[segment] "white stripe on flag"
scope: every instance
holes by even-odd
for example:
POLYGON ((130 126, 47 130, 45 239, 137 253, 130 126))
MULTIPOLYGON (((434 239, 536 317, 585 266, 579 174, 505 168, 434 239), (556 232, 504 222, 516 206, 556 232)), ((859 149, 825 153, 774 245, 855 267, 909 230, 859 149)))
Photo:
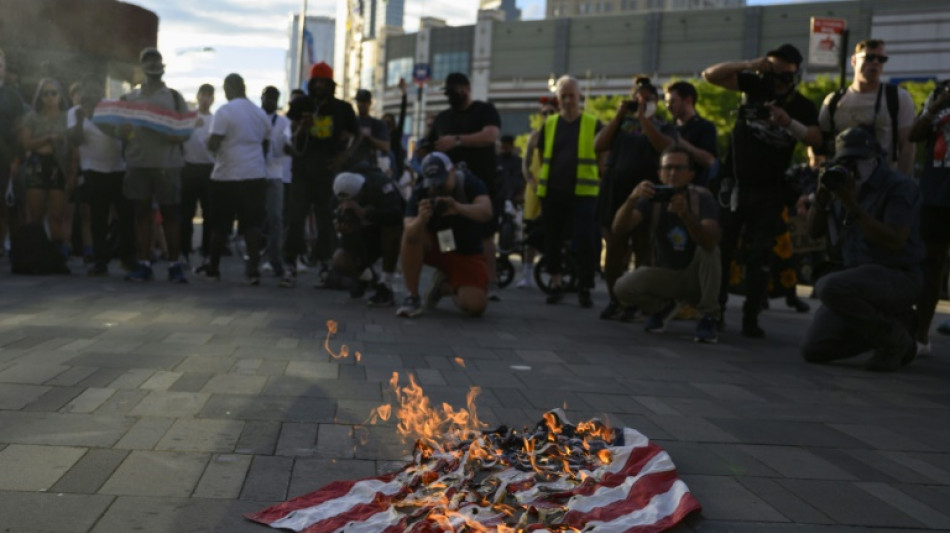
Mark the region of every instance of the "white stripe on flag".
POLYGON ((606 522, 596 521, 589 522, 584 529, 583 533, 621 533, 635 527, 654 525, 672 514, 677 510, 683 497, 689 494, 689 490, 683 480, 677 480, 667 492, 655 495, 646 507, 623 515, 611 521, 606 522))
POLYGON ((600 487, 592 494, 588 496, 579 495, 572 497, 566 506, 574 513, 588 513, 595 509, 605 507, 615 502, 625 500, 634 484, 646 475, 674 470, 675 466, 666 451, 662 451, 647 462, 639 472, 624 479, 623 483, 614 487, 600 487))
POLYGON ((394 507, 390 506, 387 510, 378 513, 360 522, 350 522, 334 531, 334 533, 374 533, 378 533, 384 531, 388 528, 397 525, 404 516, 397 512, 394 507))
POLYGON ((270 524, 273 528, 282 528, 300 531, 315 523, 338 516, 357 505, 371 503, 379 492, 388 496, 397 493, 405 486, 405 481, 400 475, 387 483, 376 479, 364 480, 356 483, 347 494, 341 497, 325 501, 318 505, 293 511, 283 518, 270 524))

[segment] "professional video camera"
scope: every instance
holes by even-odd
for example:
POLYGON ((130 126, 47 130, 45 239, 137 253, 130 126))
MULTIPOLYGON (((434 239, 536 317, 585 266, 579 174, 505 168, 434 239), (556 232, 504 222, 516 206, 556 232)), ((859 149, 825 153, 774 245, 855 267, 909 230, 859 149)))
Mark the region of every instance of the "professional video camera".
POLYGON ((853 177, 853 173, 851 169, 844 165, 834 163, 820 167, 818 178, 819 185, 831 191, 836 191, 843 187, 853 177))

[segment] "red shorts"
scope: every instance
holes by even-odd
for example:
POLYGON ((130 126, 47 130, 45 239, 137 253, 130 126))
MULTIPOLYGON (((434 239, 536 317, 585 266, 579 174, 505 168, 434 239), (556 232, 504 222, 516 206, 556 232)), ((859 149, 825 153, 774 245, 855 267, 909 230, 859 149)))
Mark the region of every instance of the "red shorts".
POLYGON ((488 291, 489 277, 483 254, 473 255, 463 255, 453 252, 443 253, 433 246, 426 254, 424 258, 424 264, 431 266, 440 270, 448 276, 448 281, 454 294, 461 287, 473 287, 488 291))

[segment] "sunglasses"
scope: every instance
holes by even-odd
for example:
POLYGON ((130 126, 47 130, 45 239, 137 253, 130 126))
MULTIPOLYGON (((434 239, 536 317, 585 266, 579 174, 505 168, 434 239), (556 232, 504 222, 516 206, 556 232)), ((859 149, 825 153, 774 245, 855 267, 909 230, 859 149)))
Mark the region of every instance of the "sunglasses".
POLYGON ((690 167, 687 165, 662 165, 660 168, 661 171, 666 171, 675 172, 687 170, 690 167))
POLYGON ((884 65, 888 61, 889 57, 885 55, 873 54, 859 54, 858 57, 863 59, 866 62, 878 62, 884 65))
POLYGON ((58 91, 54 90, 45 90, 41 92, 41 95, 45 97, 57 96, 59 95, 58 91))

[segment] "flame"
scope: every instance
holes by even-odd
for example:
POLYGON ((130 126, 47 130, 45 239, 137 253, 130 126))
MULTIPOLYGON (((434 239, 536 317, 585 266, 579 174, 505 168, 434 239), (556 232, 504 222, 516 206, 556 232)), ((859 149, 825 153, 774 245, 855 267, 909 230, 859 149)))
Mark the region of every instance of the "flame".
MULTIPOLYGON (((338 323, 333 320, 328 320, 326 324, 328 332, 324 344, 325 351, 334 359, 342 359, 347 358, 350 354, 349 347, 346 345, 341 345, 340 349, 337 353, 330 347, 330 340, 332 336, 336 335, 338 328, 338 323)), ((356 362, 360 362, 362 357, 361 353, 357 351, 354 355, 356 362)))
POLYGON ((454 360, 456 363, 457 364, 463 368, 465 368, 466 367, 465 362, 461 357, 456 357, 454 360))
POLYGON ((606 449, 601 450, 596 453, 598 457, 603 464, 607 465, 611 464, 612 460, 612 455, 610 451, 606 449))

